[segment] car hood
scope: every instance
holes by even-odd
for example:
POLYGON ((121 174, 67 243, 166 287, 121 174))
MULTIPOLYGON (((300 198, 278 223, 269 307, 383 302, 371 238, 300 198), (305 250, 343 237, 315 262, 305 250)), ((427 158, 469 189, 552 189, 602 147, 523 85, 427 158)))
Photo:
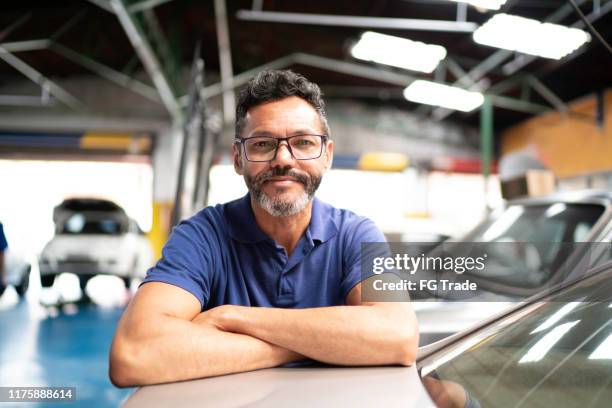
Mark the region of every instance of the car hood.
POLYGON ((366 407, 378 406, 435 407, 421 382, 416 367, 342 367, 318 365, 292 368, 275 368, 176 383, 148 386, 137 389, 124 404, 122 408, 157 407, 177 406, 185 408, 207 406, 240 407, 272 407, 280 406, 303 407, 335 407, 339 406, 366 407))

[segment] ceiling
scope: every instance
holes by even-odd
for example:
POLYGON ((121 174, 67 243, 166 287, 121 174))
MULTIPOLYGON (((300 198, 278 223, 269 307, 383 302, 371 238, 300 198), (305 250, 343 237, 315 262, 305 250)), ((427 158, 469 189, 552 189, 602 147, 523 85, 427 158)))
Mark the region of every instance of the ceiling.
MULTIPOLYGON (((332 59, 327 66, 315 67, 298 63, 290 67, 321 85, 329 98, 356 98, 375 105, 389 105, 431 116, 431 110, 406 101, 401 96, 402 86, 384 81, 334 71, 337 60, 368 66, 397 74, 431 78, 435 75, 418 74, 355 60, 350 54, 350 47, 367 28, 357 27, 247 21, 236 17, 237 11, 260 7, 264 11, 420 19, 456 20, 458 4, 443 0, 418 0, 288 1, 272 0, 254 1, 233 0, 226 2, 234 74, 246 71, 295 52, 300 52, 332 59)), ((53 38, 55 42, 129 76, 143 68, 116 15, 94 4, 107 0, 68 0, 60 2, 19 0, 7 0, 0 3, 0 43, 53 38)), ((503 74, 501 63, 485 75, 492 86, 508 79, 531 75, 563 101, 568 102, 612 86, 612 56, 594 37, 591 42, 575 53, 559 61, 537 58, 512 75, 503 74)), ((219 69, 219 61, 213 1, 189 0, 139 0, 127 4, 146 3, 156 5, 151 9, 167 42, 172 64, 163 64, 167 71, 190 65, 196 45, 199 41, 209 78, 214 78, 219 69)), ((450 56, 463 71, 468 71, 495 53, 496 49, 476 44, 468 32, 454 32, 411 30, 371 29, 379 32, 445 46, 450 56)), ((14 53, 22 60, 46 76, 52 78, 70 77, 89 71, 52 51, 44 49, 14 53)), ((569 3, 561 0, 509 0, 500 11, 543 20, 569 3)), ((495 128, 497 132, 534 114, 498 107, 495 111, 495 128)), ((608 42, 612 42, 612 11, 601 14, 592 24, 608 42)), ((470 114, 450 112, 446 119, 478 127, 479 117, 476 111, 470 114)), ((24 76, 0 60, 0 86, 24 76)), ((465 20, 481 25, 494 14, 469 6, 465 20)), ((183 95, 187 88, 184 79, 169 74, 175 94, 183 95)), ((570 25, 580 20, 571 8, 558 23, 570 25)), ((551 106, 550 101, 533 90, 531 100, 534 104, 551 106)), ((577 1, 586 16, 593 12, 593 1, 577 1)), ((522 91, 518 85, 508 90, 505 95, 519 100, 522 91)), ((457 78, 448 70, 441 80, 452 84, 457 78)), ((601 0, 600 7, 610 9, 609 1, 601 0)), ((511 61, 515 56, 510 55, 503 63, 511 61)))

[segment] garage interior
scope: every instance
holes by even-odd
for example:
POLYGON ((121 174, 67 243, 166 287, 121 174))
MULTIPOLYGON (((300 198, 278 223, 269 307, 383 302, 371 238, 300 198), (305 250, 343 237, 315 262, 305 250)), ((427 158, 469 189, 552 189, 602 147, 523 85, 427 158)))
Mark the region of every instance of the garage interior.
POLYGON ((612 192, 612 17, 612 1, 507 0, 497 10, 451 0, 308 1, 246 0, 72 0, 53 2, 9 1, 0 4, 0 217, 12 256, 29 267, 24 295, 11 285, 0 298, 0 385, 62 385, 78 387, 78 406, 119 406, 134 389, 115 389, 107 377, 108 348, 119 317, 147 270, 144 266, 128 283, 109 275, 96 276, 84 283, 73 273, 60 273, 50 285, 41 285, 40 262, 58 231, 53 210, 70 197, 110 200, 122 208, 135 236, 150 245, 151 263, 157 260, 173 226, 205 207, 239 198, 247 192, 243 180, 234 173, 231 157, 237 92, 254 74, 264 69, 291 69, 320 85, 326 101, 335 147, 334 163, 316 195, 322 200, 371 218, 392 242, 425 242, 461 236, 512 198, 591 189, 612 192), (513 15, 581 30, 587 41, 558 58, 544 57, 478 43, 474 33, 496 15, 513 15), (370 32, 444 47, 443 57, 426 73, 360 57, 355 48, 370 32), (422 80, 470 91, 483 99, 466 112, 407 99, 409 86, 422 80))

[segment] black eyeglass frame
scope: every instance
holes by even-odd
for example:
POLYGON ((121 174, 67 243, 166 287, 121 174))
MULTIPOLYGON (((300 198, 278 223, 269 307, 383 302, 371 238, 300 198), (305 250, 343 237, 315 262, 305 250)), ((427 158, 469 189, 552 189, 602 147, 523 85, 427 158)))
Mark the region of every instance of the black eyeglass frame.
POLYGON ((235 138, 234 141, 235 144, 240 144, 244 153, 246 159, 250 162, 270 162, 276 159, 277 154, 282 141, 287 141, 287 147, 293 159, 302 161, 307 160, 312 160, 320 158, 322 154, 325 143, 331 138, 327 135, 309 134, 301 134, 283 138, 277 138, 270 136, 255 136, 247 138, 235 138), (277 140, 278 142, 274 152, 274 156, 270 159, 266 160, 253 160, 249 159, 248 155, 244 147, 244 143, 249 140, 256 138, 268 138, 277 140), (321 148, 319 154, 315 157, 310 158, 302 159, 295 157, 289 142, 290 139, 298 137, 303 137, 306 136, 316 136, 321 138, 321 148))

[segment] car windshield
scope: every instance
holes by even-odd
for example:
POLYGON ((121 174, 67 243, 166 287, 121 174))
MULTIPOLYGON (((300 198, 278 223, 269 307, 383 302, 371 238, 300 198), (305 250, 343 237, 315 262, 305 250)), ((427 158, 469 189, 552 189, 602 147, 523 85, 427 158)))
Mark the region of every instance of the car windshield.
POLYGON ((473 271, 469 274, 486 278, 501 283, 521 287, 537 287, 546 282, 570 255, 575 247, 579 247, 579 243, 586 241, 594 225, 606 209, 602 206, 594 204, 577 204, 555 203, 543 205, 512 205, 500 213, 494 214, 464 238, 462 242, 482 242, 491 243, 490 248, 490 264, 496 263, 496 268, 486 268, 481 271, 473 271))
POLYGON ((612 398, 612 273, 607 273, 559 294, 541 306, 533 309, 524 316, 511 316, 506 319, 516 321, 505 326, 502 321, 501 329, 493 327, 467 337, 457 344, 420 362, 419 367, 423 376, 423 382, 433 400, 438 401, 448 398, 460 403, 467 400, 485 406, 540 407, 609 407, 612 398))
POLYGON ((90 234, 113 235, 118 235, 123 233, 125 229, 120 221, 110 216, 93 216, 82 213, 75 213, 68 218, 64 223, 60 231, 61 234, 90 234))

